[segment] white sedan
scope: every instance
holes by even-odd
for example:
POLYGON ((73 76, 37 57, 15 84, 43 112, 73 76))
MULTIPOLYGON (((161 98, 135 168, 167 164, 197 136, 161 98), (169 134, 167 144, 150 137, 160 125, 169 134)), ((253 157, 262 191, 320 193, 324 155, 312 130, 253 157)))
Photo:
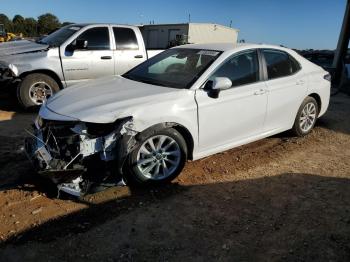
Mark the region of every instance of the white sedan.
POLYGON ((170 49, 141 64, 123 75, 91 81, 62 90, 50 99, 41 107, 32 139, 26 141, 26 150, 40 172, 51 177, 62 189, 69 188, 81 194, 82 182, 93 179, 97 181, 105 179, 101 172, 95 172, 93 176, 86 171, 92 168, 105 168, 116 172, 106 172, 115 176, 121 177, 129 183, 146 184, 156 184, 169 181, 178 176, 188 159, 195 160, 270 136, 291 129, 298 136, 303 136, 309 133, 315 125, 316 120, 326 112, 330 96, 330 75, 320 67, 305 59, 292 50, 276 46, 249 44, 208 44, 204 45, 186 45, 170 49))

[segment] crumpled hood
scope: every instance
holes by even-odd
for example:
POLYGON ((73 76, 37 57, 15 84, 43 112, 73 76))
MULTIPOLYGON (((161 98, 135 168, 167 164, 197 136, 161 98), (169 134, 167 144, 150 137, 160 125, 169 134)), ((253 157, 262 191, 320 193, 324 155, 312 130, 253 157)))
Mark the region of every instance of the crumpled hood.
MULTIPOLYGON (((136 107, 138 111, 144 106, 160 101, 168 100, 172 101, 178 93, 184 90, 147 84, 127 79, 120 76, 111 76, 113 77, 102 78, 95 80, 88 81, 84 83, 69 87, 59 92, 47 101, 47 103, 43 106, 58 114, 86 122, 103 123, 107 123, 115 121, 119 116, 126 116, 122 114, 130 111, 136 107)), ((40 111, 44 113, 44 107, 40 111)))
POLYGON ((25 40, 19 40, 21 41, 17 41, 2 43, 0 46, 0 57, 18 54, 21 54, 30 52, 34 52, 48 49, 49 47, 48 45, 40 44, 31 41, 25 40))

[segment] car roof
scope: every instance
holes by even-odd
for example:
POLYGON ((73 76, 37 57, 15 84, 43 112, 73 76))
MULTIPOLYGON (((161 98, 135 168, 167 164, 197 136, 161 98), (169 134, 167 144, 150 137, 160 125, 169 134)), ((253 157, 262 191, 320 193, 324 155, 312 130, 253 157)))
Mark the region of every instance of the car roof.
POLYGON ((233 51, 238 49, 242 50, 246 49, 259 48, 273 48, 271 49, 285 50, 283 51, 289 50, 290 52, 290 49, 284 47, 273 45, 262 44, 242 43, 208 43, 204 44, 190 44, 173 47, 176 48, 188 48, 199 49, 212 50, 225 52, 226 51, 233 51))
POLYGON ((121 26, 130 27, 134 27, 136 28, 137 26, 125 24, 108 23, 72 23, 74 24, 70 24, 66 26, 77 26, 81 27, 92 26, 121 26))

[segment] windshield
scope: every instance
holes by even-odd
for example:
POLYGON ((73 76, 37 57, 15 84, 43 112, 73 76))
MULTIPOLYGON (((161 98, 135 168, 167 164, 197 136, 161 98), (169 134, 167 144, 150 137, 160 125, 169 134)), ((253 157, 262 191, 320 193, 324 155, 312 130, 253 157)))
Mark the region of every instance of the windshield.
POLYGON ((82 28, 82 26, 72 25, 71 26, 67 26, 60 29, 52 33, 38 41, 38 43, 47 44, 51 46, 59 46, 63 43, 71 36, 82 28))
POLYGON ((191 86, 213 62, 214 62, 222 52, 210 50, 192 49, 179 48, 177 49, 173 49, 167 50, 148 60, 123 75, 126 78, 137 81, 162 86, 177 88, 190 88, 191 86))

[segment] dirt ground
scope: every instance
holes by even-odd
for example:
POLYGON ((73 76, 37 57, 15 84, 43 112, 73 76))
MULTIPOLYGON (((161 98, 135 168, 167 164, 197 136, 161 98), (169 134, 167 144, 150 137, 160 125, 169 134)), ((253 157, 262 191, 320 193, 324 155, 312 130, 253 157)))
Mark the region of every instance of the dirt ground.
POLYGON ((314 131, 305 138, 295 138, 286 133, 187 164, 185 169, 176 181, 169 186, 144 190, 134 190, 127 187, 117 187, 76 200, 56 200, 56 191, 51 185, 34 174, 30 164, 20 150, 25 134, 24 128, 30 125, 36 113, 22 113, 14 104, 10 97, 3 96, 0 100, 0 148, 0 261, 7 261, 205 261, 350 261, 350 97, 340 94, 332 98, 328 113, 320 119, 314 131))

